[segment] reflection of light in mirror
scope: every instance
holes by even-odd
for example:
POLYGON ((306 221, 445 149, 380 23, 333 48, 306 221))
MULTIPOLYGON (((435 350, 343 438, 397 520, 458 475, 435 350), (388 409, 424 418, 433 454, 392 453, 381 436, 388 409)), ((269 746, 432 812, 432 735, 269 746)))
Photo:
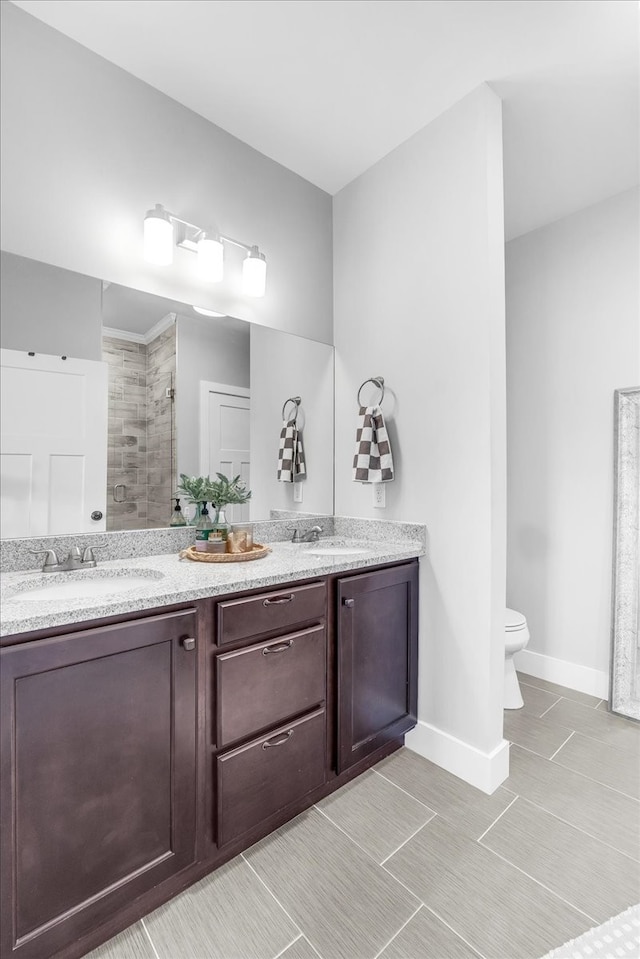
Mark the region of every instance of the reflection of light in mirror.
POLYGON ((193 310, 197 313, 204 316, 211 317, 217 317, 219 318, 225 316, 226 314, 206 309, 207 308, 199 307, 193 304, 193 310))

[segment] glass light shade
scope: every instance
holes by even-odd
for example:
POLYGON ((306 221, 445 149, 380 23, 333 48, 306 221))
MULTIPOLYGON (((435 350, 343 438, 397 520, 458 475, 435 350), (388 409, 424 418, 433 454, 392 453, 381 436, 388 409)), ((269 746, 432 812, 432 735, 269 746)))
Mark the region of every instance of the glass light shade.
POLYGON ((155 209, 146 214, 144 222, 144 257, 146 261, 158 265, 170 265, 173 257, 173 226, 169 217, 161 205, 156 205, 155 209))
POLYGON ((255 297, 260 297, 264 296, 266 287, 266 260, 263 254, 259 252, 257 247, 253 246, 243 262, 243 292, 247 295, 255 297))
POLYGON ((210 282, 218 282, 222 280, 223 276, 223 258, 224 248, 222 242, 204 233, 197 243, 197 271, 201 278, 210 282))

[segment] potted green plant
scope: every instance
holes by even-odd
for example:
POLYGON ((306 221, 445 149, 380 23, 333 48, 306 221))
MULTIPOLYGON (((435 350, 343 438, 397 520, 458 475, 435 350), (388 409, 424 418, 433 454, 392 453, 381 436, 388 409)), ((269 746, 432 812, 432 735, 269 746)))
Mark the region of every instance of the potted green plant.
POLYGON ((247 490, 239 475, 231 479, 221 473, 216 472, 217 479, 212 480, 209 476, 190 477, 185 474, 180 474, 180 483, 177 488, 176 493, 186 497, 189 502, 196 504, 197 509, 193 524, 197 526, 197 519, 204 503, 211 502, 215 509, 215 515, 212 521, 213 529, 224 529, 226 539, 226 531, 228 527, 224 513, 227 506, 243 504, 251 498, 251 491, 247 490))
POLYGON ((207 500, 211 502, 216 511, 212 521, 214 529, 223 529, 225 539, 228 528, 224 511, 228 505, 240 505, 248 501, 251 497, 251 491, 247 489, 239 474, 231 480, 222 473, 216 472, 217 480, 211 480, 207 477, 206 491, 207 495, 207 500))

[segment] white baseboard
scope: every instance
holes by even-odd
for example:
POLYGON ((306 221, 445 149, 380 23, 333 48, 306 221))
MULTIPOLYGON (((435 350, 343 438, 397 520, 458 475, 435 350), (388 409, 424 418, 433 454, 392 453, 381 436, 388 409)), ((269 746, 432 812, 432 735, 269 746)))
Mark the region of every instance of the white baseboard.
POLYGON ((514 655, 514 660, 517 670, 538 678, 547 680, 590 695, 606 700, 609 696, 609 675, 605 672, 538 653, 526 649, 514 655))
POLYGON ((405 744, 408 748, 489 795, 493 793, 509 775, 509 744, 504 738, 492 752, 486 753, 427 723, 419 721, 416 727, 405 735, 405 744))

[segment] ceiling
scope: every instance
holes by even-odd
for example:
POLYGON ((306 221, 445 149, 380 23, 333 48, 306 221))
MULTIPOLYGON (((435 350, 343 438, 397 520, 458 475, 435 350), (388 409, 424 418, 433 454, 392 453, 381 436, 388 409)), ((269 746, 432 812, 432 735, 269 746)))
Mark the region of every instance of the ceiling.
POLYGON ((505 222, 509 239, 636 185, 638 181, 638 0, 14 0, 16 5, 143 80, 330 193, 340 189, 482 82, 488 82, 504 101, 505 222))

